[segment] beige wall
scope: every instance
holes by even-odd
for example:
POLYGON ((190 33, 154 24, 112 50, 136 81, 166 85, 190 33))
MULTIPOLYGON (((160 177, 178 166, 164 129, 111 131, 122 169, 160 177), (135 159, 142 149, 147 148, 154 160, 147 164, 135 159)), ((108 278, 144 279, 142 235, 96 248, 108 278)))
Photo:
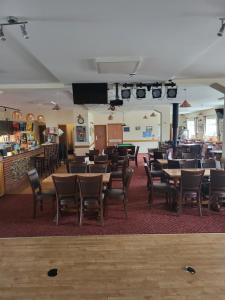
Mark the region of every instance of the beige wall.
MULTIPOLYGON (((130 111, 123 113, 118 109, 112 113, 113 112, 107 111, 104 112, 92 111, 89 112, 89 128, 93 127, 93 124, 100 125, 105 125, 115 123, 124 123, 130 128, 130 132, 124 132, 123 138, 125 143, 127 141, 140 146, 140 152, 145 153, 147 152, 147 148, 154 148, 158 146, 158 141, 160 141, 160 136, 163 141, 169 139, 170 135, 170 109, 169 105, 164 105, 166 106, 157 107, 157 111, 161 112, 159 113, 156 112, 156 117, 149 117, 153 110, 144 111, 130 111), (153 130, 153 137, 149 138, 144 138, 142 132, 146 130, 146 126, 152 126, 153 130), (107 120, 111 112, 113 116, 113 120, 107 120), (140 130, 136 130, 136 126, 140 126, 140 130), (142 118, 146 115, 147 119, 142 118), (162 114, 162 118, 160 117, 160 113, 162 114), (160 129, 162 124, 162 130, 160 129)), ((94 137, 92 134, 90 142, 94 142, 94 137)))

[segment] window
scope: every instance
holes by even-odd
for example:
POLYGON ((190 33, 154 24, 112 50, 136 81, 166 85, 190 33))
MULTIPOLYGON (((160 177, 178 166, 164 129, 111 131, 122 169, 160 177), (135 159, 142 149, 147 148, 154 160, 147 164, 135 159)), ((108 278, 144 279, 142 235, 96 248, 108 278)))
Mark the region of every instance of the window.
POLYGON ((187 124, 188 136, 189 139, 195 137, 195 121, 193 120, 187 120, 187 124))
POLYGON ((217 136, 217 122, 215 118, 214 119, 210 118, 206 118, 205 134, 205 136, 217 136))

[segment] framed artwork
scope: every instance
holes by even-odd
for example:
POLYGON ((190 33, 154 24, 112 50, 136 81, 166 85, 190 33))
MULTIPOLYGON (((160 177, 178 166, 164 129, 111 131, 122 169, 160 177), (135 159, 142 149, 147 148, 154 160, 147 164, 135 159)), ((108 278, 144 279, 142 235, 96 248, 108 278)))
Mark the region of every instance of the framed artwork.
POLYGON ((143 137, 151 137, 151 133, 146 131, 144 132, 143 133, 143 137))
POLYGON ((87 141, 86 132, 86 126, 76 126, 76 141, 79 142, 85 142, 87 141))
POLYGON ((137 131, 138 131, 142 128, 140 126, 136 126, 135 129, 137 131))
POLYGON ((151 126, 146 126, 146 132, 148 132, 152 133, 153 127, 151 126))
POLYGON ((130 132, 130 127, 126 126, 124 128, 123 126, 123 131, 126 132, 130 132))

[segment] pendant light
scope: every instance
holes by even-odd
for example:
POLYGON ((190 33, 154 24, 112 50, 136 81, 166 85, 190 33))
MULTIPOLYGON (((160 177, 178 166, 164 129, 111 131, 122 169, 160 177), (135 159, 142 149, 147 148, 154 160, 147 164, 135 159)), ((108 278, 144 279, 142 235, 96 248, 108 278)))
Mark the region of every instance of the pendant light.
POLYGON ((19 111, 15 111, 12 113, 12 117, 13 121, 18 121, 22 119, 22 113, 19 111))
POLYGON ((156 117, 156 113, 154 112, 152 112, 150 116, 151 117, 156 117))
POLYGON ((113 115, 111 113, 108 117, 109 122, 110 121, 113 120, 113 115))
POLYGON ((185 96, 185 100, 180 104, 180 108, 186 108, 191 107, 191 105, 187 100, 187 89, 184 89, 185 96))
POLYGON ((36 120, 35 119, 35 117, 33 113, 28 113, 26 116, 26 120, 31 122, 32 121, 36 120))
POLYGON ((43 115, 38 115, 37 117, 37 121, 40 122, 45 122, 45 119, 43 115))

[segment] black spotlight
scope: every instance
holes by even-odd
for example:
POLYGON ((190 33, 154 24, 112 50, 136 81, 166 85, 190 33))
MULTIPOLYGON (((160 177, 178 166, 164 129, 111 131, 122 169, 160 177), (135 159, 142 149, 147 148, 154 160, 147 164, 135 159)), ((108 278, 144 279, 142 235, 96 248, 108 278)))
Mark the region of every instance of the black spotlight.
POLYGON ((140 89, 140 88, 136 90, 136 96, 138 99, 142 99, 146 97, 146 89, 140 89))
POLYGON ((167 98, 176 98, 177 96, 177 88, 168 88, 167 91, 167 98))
POLYGON ((129 89, 122 89, 121 91, 121 95, 122 99, 130 99, 131 95, 131 90, 129 89))
POLYGON ((152 91, 152 97, 155 98, 161 98, 162 94, 162 88, 161 87, 159 88, 153 88, 152 91))

